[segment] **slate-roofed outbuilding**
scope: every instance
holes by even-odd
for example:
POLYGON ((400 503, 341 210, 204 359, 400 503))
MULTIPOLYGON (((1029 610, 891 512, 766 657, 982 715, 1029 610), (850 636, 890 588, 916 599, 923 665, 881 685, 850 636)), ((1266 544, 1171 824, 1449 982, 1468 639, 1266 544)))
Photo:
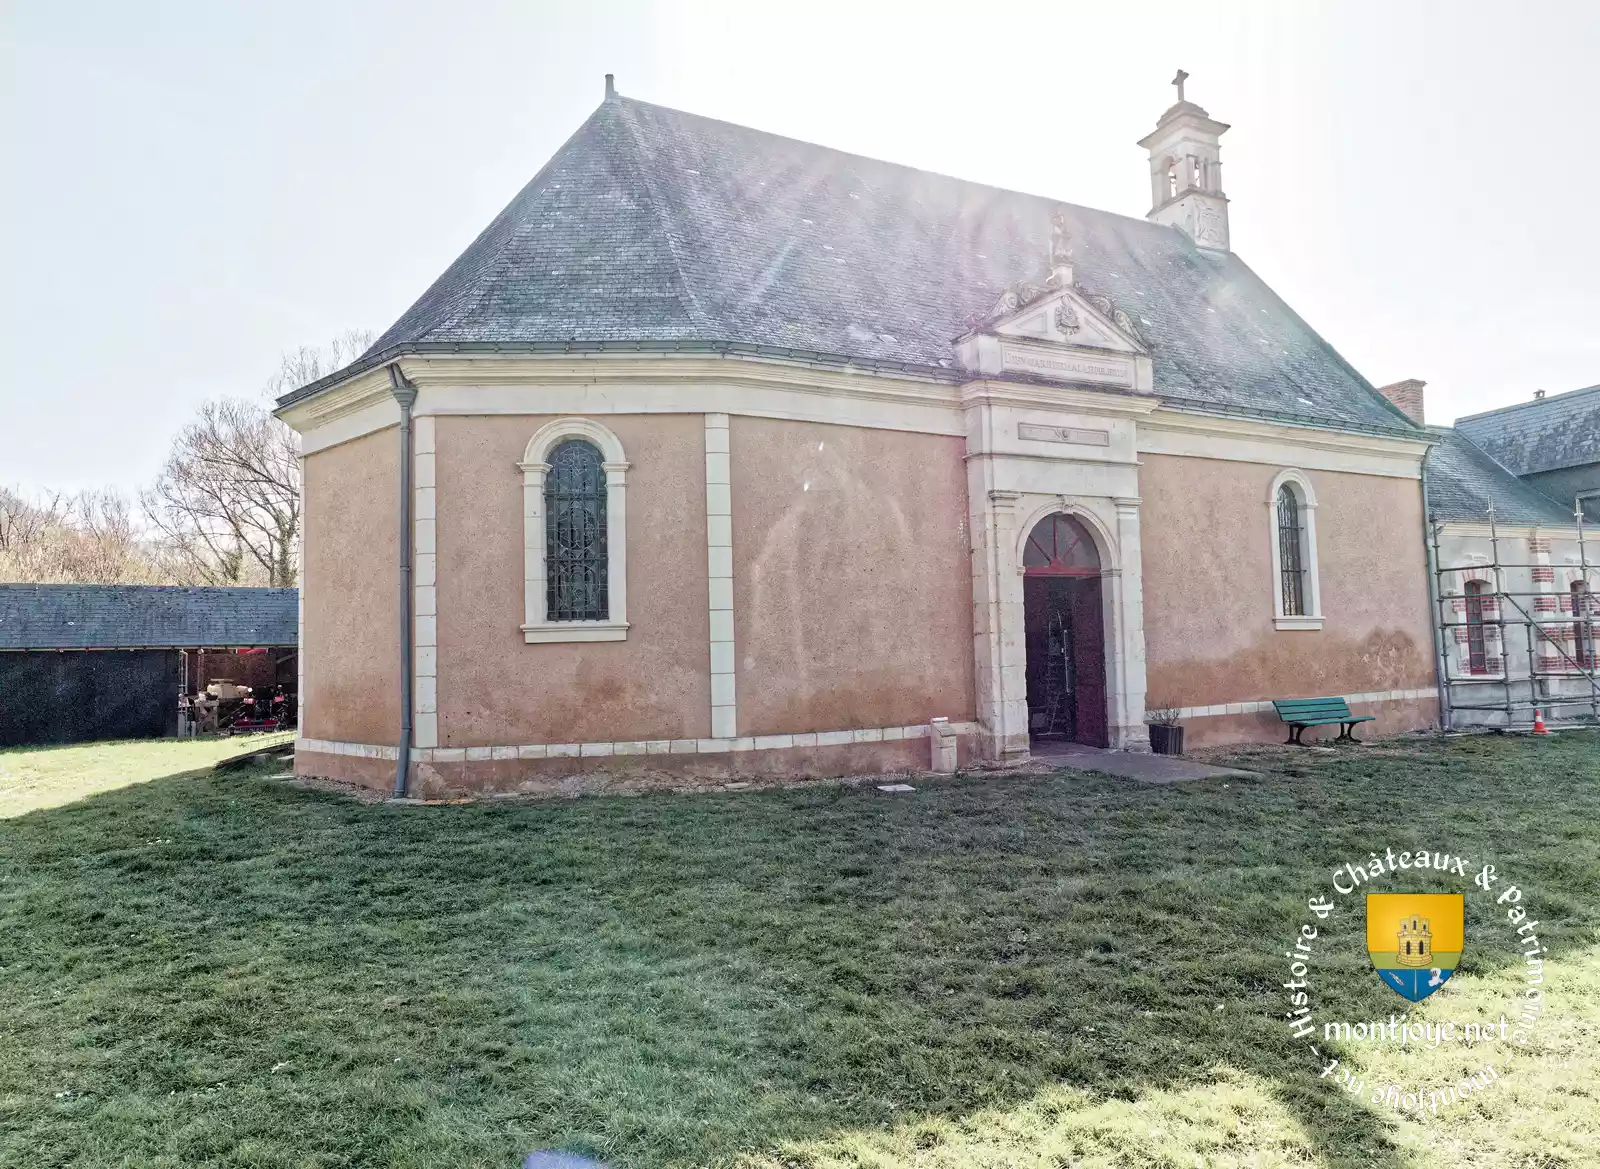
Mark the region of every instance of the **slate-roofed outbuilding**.
POLYGON ((1532 487, 1478 446, 1462 430, 1437 426, 1427 428, 1439 443, 1429 451, 1426 464, 1429 515, 1435 520, 1486 522, 1492 505, 1497 523, 1536 525, 1569 525, 1574 521, 1571 511, 1532 487))
POLYGON ((0 584, 0 651, 114 649, 285 647, 297 644, 298 590, 281 588, 191 587, 57 584, 0 584))
POLYGON ((1351 430, 1414 435, 1417 429, 1283 302, 1238 255, 1202 250, 1177 228, 896 165, 626 98, 610 97, 418 301, 350 368, 284 397, 285 405, 405 353, 562 349, 733 350, 907 369, 961 381, 952 342, 1012 284, 1044 277, 1052 212, 1065 213, 1078 283, 1127 312, 1153 352, 1155 392, 1173 404, 1351 430))
POLYGON ((1478 446, 1519 476, 1600 462, 1600 383, 1586 388, 1527 401, 1457 419, 1454 425, 1478 446))

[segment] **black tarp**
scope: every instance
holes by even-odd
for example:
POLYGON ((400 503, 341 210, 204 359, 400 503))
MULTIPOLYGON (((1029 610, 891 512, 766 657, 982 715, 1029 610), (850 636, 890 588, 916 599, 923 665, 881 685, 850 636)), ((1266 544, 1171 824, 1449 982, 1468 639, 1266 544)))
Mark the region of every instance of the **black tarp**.
POLYGON ((163 736, 175 732, 180 678, 178 650, 0 652, 0 747, 163 736))

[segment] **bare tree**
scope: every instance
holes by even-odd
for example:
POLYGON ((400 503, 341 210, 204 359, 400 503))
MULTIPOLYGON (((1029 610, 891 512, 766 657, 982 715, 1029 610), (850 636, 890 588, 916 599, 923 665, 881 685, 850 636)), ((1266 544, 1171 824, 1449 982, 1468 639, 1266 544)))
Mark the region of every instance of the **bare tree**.
POLYGON ((0 579, 32 583, 179 583, 138 524, 128 497, 115 490, 90 491, 69 497, 56 493, 34 500, 13 489, 0 489, 0 579))
POLYGON ((284 588, 295 583, 294 555, 299 521, 297 449, 293 434, 258 404, 223 398, 203 405, 196 420, 182 428, 155 484, 141 497, 146 512, 177 556, 208 584, 260 583, 284 588))
POLYGON ((65 541, 62 548, 61 575, 68 580, 85 583, 119 583, 149 580, 152 566, 141 541, 132 506, 128 498, 116 490, 80 493, 73 501, 72 529, 75 537, 65 541))
POLYGON ((265 399, 217 399, 201 406, 198 418, 179 433, 157 482, 141 496, 144 510, 178 561, 207 584, 263 584, 275 587, 292 587, 298 578, 298 541, 301 518, 297 435, 269 412, 271 399, 345 366, 370 344, 371 334, 352 330, 319 349, 305 346, 284 356, 279 369, 267 385, 265 399))
POLYGON ((370 347, 375 337, 370 330, 356 329, 339 334, 323 347, 303 346, 282 356, 279 369, 267 383, 266 392, 269 398, 276 398, 330 374, 352 362, 370 347))
POLYGON ((0 487, 0 557, 25 558, 38 548, 50 533, 66 522, 67 503, 59 493, 52 493, 38 500, 32 500, 23 495, 20 489, 0 487))

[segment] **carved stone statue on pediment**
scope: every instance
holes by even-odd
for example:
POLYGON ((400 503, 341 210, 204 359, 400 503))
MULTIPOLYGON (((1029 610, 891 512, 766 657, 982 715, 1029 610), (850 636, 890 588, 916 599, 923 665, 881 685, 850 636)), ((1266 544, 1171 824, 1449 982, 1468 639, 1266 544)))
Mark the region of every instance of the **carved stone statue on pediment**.
POLYGON ((1133 323, 1128 313, 1118 308, 1113 315, 1113 319, 1116 325, 1128 335, 1142 344, 1143 338, 1133 323))
POLYGON ((1072 257, 1072 238, 1067 228, 1067 221, 1064 212, 1058 210, 1052 214, 1051 225, 1050 258, 1051 267, 1070 265, 1072 257))
POLYGON ((1017 310, 1022 305, 1017 290, 1008 287, 1001 295, 987 315, 987 319, 1006 315, 1017 310))

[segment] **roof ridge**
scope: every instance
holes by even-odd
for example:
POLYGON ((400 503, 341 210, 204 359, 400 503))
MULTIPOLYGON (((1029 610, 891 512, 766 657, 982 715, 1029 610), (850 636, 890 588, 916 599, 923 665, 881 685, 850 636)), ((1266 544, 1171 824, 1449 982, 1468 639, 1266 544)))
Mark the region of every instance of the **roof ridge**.
MULTIPOLYGON (((630 118, 621 116, 619 120, 633 149, 633 166, 641 181, 644 196, 659 224, 672 261, 678 284, 687 298, 686 306, 692 319, 704 330, 713 331, 710 320, 703 310, 685 269, 682 256, 674 238, 672 227, 653 178, 644 162, 643 151, 637 129, 630 118)), ((619 98, 619 102, 628 100, 619 98)))
MULTIPOLYGON (((509 268, 512 245, 520 236, 526 224, 519 223, 514 225, 491 255, 473 270, 472 278, 479 281, 480 286, 473 295, 456 304, 455 311, 445 314, 416 339, 422 340, 451 324, 455 324, 478 308, 492 296, 495 289, 494 276, 504 274, 509 268)), ((598 120, 605 107, 604 101, 579 126, 479 235, 468 247, 467 253, 505 217, 521 204, 525 195, 536 188, 549 174, 568 151, 598 120)))
POLYGON ((1152 222, 1142 215, 1134 215, 1080 203, 1053 195, 1007 187, 875 156, 860 153, 735 122, 640 99, 618 95, 617 100, 630 105, 646 107, 682 117, 718 125, 815 150, 825 151, 848 159, 862 161, 1004 194, 1038 200, 1075 210, 1110 216, 1157 231, 1167 232, 1169 226, 1152 222))
POLYGON ((1596 384, 1538 398, 1528 399, 1468 415, 1459 416, 1454 422, 1469 421, 1497 414, 1545 405, 1555 401, 1569 400, 1580 395, 1600 392, 1600 382, 1596 384))
MULTIPOLYGON (((603 108, 603 102, 569 136, 536 172, 491 219, 434 281, 429 284, 374 342, 370 348, 344 369, 353 370, 365 359, 392 346, 387 340, 428 298, 440 282, 521 205, 525 197, 543 181, 567 152, 590 128, 603 108)), ((493 252, 464 274, 461 291, 469 295, 447 297, 448 311, 442 313, 412 340, 423 340, 448 324, 460 320, 468 310, 481 304, 491 294, 492 282, 479 279, 501 263, 518 232, 513 228, 493 252), (478 281, 482 287, 472 288, 473 281, 478 281)))

